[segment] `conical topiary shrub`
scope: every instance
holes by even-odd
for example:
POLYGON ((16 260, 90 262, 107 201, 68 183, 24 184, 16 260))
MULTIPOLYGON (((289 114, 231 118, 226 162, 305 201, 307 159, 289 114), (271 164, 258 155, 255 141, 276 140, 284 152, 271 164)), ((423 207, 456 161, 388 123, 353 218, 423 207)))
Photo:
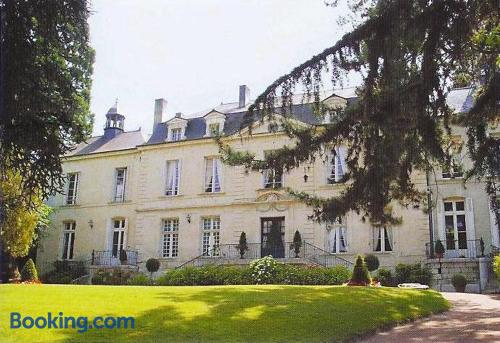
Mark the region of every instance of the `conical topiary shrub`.
POLYGON ((32 259, 30 258, 25 264, 21 271, 21 281, 28 281, 32 282, 34 281, 38 281, 38 274, 34 263, 32 259))
POLYGON ((365 262, 362 256, 358 255, 356 260, 351 279, 348 283, 349 286, 365 286, 370 284, 371 282, 371 278, 365 262))
POLYGON ((249 249, 246 237, 246 233, 242 231, 239 239, 239 243, 236 248, 238 249, 240 254, 240 258, 243 259, 244 257, 244 255, 249 249))
POLYGON ((297 229, 294 235, 292 246, 291 248, 293 249, 295 254, 295 258, 298 258, 300 253, 300 250, 302 246, 302 239, 299 231, 297 229))

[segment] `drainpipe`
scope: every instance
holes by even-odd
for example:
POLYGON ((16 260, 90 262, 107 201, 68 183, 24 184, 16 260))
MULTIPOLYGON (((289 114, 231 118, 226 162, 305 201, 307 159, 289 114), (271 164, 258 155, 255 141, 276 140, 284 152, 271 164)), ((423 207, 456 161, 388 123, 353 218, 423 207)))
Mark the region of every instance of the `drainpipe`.
POLYGON ((430 172, 426 171, 426 175, 427 195, 427 201, 428 213, 429 227, 430 249, 430 257, 433 258, 434 256, 434 227, 433 220, 432 199, 432 191, 430 185, 430 178, 429 173, 430 172))

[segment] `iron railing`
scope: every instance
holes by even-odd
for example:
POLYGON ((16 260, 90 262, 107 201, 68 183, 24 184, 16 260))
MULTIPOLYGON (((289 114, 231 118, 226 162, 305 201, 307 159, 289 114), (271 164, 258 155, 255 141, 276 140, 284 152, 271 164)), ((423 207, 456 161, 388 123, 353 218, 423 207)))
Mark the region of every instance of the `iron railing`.
POLYGON ((270 255, 276 258, 304 258, 304 250, 301 246, 296 254, 291 242, 282 244, 282 246, 271 246, 259 243, 247 243, 247 250, 241 251, 239 248, 239 244, 223 244, 219 246, 218 251, 220 257, 234 259, 256 259, 261 257, 270 255))
MULTIPOLYGON (((484 256, 484 243, 481 237, 480 239, 470 240, 450 240, 442 241, 445 251, 443 258, 474 258, 484 256)), ((427 258, 439 258, 435 252, 435 246, 436 242, 430 242, 426 244, 426 254, 427 258)))
POLYGON ((88 273, 88 265, 90 264, 90 260, 55 260, 57 261, 45 262, 38 265, 38 269, 42 275, 42 280, 46 275, 57 274, 65 274, 75 278, 79 277, 88 273))
POLYGON ((236 263, 236 260, 253 260, 270 255, 278 259, 283 259, 292 260, 295 258, 306 259, 308 262, 326 267, 332 267, 338 265, 342 265, 351 268, 353 263, 336 255, 330 253, 307 242, 302 242, 300 248, 296 251, 292 243, 288 242, 278 247, 271 247, 258 243, 248 243, 247 248, 244 252, 240 251, 238 244, 222 244, 213 248, 198 256, 178 266, 177 268, 188 266, 199 267, 208 264, 223 264, 236 263))
POLYGON ((342 265, 348 268, 353 267, 353 263, 337 255, 332 254, 325 250, 311 244, 307 242, 304 242, 304 248, 303 246, 304 253, 304 257, 309 260, 318 264, 325 267, 333 267, 337 265, 342 265))
POLYGON ((122 260, 120 257, 120 252, 114 254, 112 250, 100 251, 92 250, 91 264, 99 266, 115 266, 122 265, 137 266, 138 262, 138 251, 132 250, 124 249, 122 255, 122 260), (125 257, 126 255, 126 259, 123 259, 125 257))

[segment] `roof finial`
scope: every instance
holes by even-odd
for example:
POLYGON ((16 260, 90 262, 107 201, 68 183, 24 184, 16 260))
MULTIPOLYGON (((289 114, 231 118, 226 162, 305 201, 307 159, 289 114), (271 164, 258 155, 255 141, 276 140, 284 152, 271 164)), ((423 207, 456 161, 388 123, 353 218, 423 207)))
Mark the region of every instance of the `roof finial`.
POLYGON ((115 100, 115 104, 114 106, 117 110, 118 102, 118 96, 115 100))

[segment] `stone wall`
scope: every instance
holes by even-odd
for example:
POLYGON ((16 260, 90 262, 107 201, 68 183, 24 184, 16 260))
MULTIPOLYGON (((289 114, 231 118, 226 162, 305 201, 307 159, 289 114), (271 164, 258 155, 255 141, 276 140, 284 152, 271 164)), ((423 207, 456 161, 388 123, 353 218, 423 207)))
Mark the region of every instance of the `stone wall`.
POLYGON ((434 283, 432 287, 438 291, 453 292, 456 291, 451 283, 451 280, 454 274, 462 274, 467 278, 468 282, 465 292, 480 293, 484 287, 480 283, 480 259, 471 259, 455 258, 453 259, 447 259, 439 261, 438 259, 430 260, 426 263, 431 269, 434 275, 434 283))

